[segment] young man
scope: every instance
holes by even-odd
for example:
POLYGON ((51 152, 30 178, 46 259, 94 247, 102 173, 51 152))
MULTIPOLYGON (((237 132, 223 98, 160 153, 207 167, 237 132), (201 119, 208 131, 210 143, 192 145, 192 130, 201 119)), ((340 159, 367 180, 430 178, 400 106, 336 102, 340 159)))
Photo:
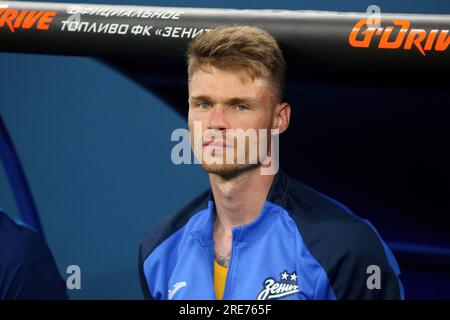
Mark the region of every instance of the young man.
POLYGON ((150 231, 140 246, 139 266, 143 290, 146 298, 161 299, 396 299, 403 298, 398 266, 392 254, 369 223, 357 217, 341 204, 278 171, 267 174, 261 171, 271 165, 266 160, 273 160, 276 149, 266 133, 273 129, 276 134, 284 132, 289 126, 291 106, 282 100, 286 65, 282 53, 275 39, 261 29, 243 26, 239 27, 219 27, 194 39, 188 49, 189 125, 194 154, 209 176, 211 189, 197 197, 162 225, 150 231), (236 135, 228 133, 237 129, 264 132, 254 142, 246 138, 243 150, 238 148, 236 135), (266 143, 267 156, 250 163, 250 153, 261 146, 266 143), (238 161, 243 154, 245 161, 238 161), (233 156, 225 156, 231 151, 233 156))

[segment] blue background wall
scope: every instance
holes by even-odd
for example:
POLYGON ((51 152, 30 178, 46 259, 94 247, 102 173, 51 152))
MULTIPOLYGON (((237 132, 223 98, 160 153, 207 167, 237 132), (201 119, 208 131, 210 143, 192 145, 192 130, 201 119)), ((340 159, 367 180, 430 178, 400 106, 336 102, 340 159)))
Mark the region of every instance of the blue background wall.
MULTIPOLYGON (((72 298, 95 299, 141 299, 137 273, 137 246, 148 226, 157 219, 175 210, 207 186, 206 175, 196 166, 175 166, 170 160, 171 147, 170 134, 175 128, 186 127, 185 120, 157 98, 114 70, 89 58, 84 58, 0 53, 0 110, 18 152, 38 208, 49 245, 54 254, 61 274, 64 278, 67 265, 78 264, 82 271, 82 289, 68 292, 72 298)), ((371 4, 378 4, 384 12, 450 13, 450 1, 286 1, 68 1, 74 2, 174 6, 307 9, 347 11, 363 11, 371 4)), ((0 207, 13 216, 19 216, 2 168, 0 168, 0 207)))

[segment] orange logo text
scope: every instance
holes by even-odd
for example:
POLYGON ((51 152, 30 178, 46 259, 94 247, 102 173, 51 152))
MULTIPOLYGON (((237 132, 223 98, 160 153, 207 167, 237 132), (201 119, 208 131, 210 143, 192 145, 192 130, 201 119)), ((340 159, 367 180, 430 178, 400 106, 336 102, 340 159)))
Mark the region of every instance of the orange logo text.
MULTIPOLYGON (((410 22, 406 20, 392 20, 392 24, 385 27, 374 28, 369 24, 368 20, 364 19, 357 22, 353 28, 349 36, 349 44, 354 47, 367 48, 375 41, 374 38, 378 38, 378 48, 387 49, 396 49, 411 50, 415 47, 425 57, 427 51, 445 51, 448 47, 450 43, 449 30, 442 30, 434 29, 427 31, 423 29, 416 29, 410 28, 410 22)), ((376 19, 371 22, 379 25, 380 21, 376 19)))
POLYGON ((57 13, 56 11, 20 10, 11 9, 5 8, 0 8, 0 28, 7 26, 12 33, 17 29, 29 29, 34 27, 39 30, 45 30, 49 29, 49 25, 53 20, 57 13))

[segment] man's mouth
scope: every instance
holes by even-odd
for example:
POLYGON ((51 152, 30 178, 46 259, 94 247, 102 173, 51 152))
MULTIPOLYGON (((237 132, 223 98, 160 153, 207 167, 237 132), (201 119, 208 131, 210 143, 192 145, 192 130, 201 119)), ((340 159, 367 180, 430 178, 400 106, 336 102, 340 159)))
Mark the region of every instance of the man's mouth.
POLYGON ((228 144, 221 140, 215 140, 211 141, 203 142, 202 146, 205 148, 205 147, 214 148, 232 148, 232 145, 228 144))

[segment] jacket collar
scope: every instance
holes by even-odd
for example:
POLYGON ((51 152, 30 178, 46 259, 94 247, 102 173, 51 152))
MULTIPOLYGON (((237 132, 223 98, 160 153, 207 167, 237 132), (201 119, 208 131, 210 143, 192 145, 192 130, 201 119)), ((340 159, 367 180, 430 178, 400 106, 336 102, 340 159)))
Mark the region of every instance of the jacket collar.
MULTIPOLYGON (((280 169, 276 175, 269 190, 268 195, 263 207, 256 220, 248 224, 236 227, 233 228, 233 242, 238 241, 242 242, 255 241, 261 237, 270 227, 277 216, 285 205, 287 194, 289 179, 289 177, 280 169)), ((214 201, 211 189, 209 192, 209 197, 206 222, 201 226, 197 233, 203 245, 209 245, 214 243, 213 237, 214 215, 214 201)))
POLYGON ((268 194, 267 201, 268 201, 279 206, 284 207, 285 205, 287 193, 288 188, 289 178, 280 168, 278 172, 275 177, 268 194))

